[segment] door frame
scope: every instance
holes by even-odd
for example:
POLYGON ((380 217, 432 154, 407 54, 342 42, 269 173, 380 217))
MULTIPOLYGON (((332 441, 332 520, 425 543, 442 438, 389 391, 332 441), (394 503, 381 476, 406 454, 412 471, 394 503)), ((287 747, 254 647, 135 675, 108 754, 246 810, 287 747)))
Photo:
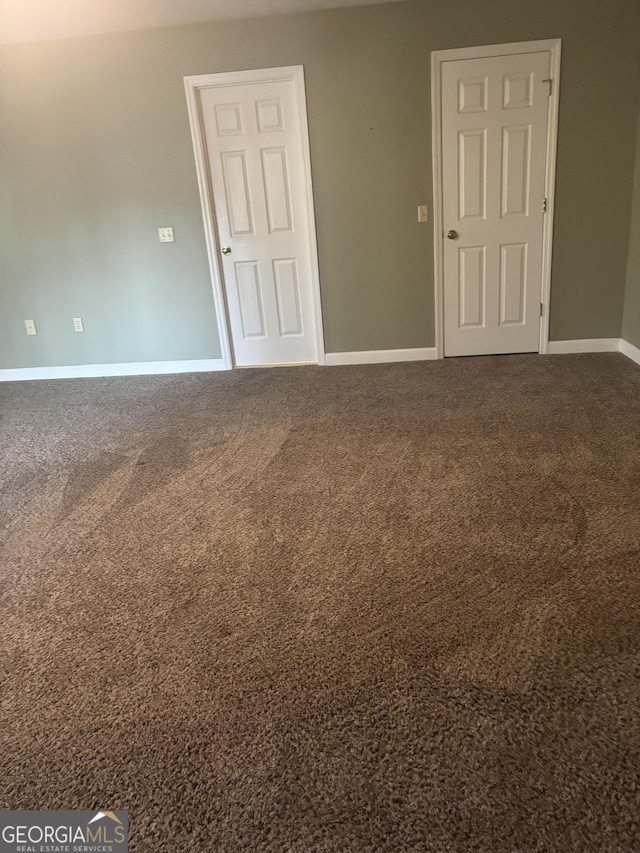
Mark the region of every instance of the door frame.
POLYGON ((303 65, 215 73, 184 77, 187 104, 204 225, 205 235, 222 356, 225 369, 234 369, 233 350, 220 253, 220 243, 217 230, 213 193, 199 96, 202 89, 266 82, 294 81, 304 164, 304 185, 309 226, 309 246, 313 296, 314 326, 318 365, 325 365, 325 356, 319 270, 310 153, 304 74, 303 65))
POLYGON ((542 286, 541 293, 542 314, 540 320, 539 353, 546 354, 548 350, 553 227, 555 203, 555 184, 560 84, 561 39, 552 39, 434 51, 431 55, 431 100, 434 236, 435 328, 436 359, 444 358, 444 246, 442 152, 442 110, 441 89, 443 63, 450 61, 549 51, 550 63, 551 93, 549 99, 549 114, 545 176, 545 194, 547 206, 543 224, 542 286))

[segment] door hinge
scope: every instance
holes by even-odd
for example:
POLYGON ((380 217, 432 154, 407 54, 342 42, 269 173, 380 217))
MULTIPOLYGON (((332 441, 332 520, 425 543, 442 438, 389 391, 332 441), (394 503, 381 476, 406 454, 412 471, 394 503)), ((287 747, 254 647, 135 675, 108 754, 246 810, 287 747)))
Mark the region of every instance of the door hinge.
POLYGON ((543 200, 543 205, 542 207, 543 213, 546 213, 548 208, 548 199, 545 197, 543 200))
POLYGON ((544 316, 544 304, 542 303, 540 303, 540 315, 541 317, 544 316))
POLYGON ((552 95, 552 91, 553 79, 551 78, 546 78, 541 81, 548 84, 548 95, 550 96, 552 95))

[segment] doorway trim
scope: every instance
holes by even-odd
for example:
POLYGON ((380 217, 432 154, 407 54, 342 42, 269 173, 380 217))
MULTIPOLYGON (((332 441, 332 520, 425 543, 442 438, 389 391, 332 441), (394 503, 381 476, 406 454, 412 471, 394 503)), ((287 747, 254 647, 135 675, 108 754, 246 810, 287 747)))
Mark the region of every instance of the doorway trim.
POLYGON ((325 365, 325 356, 319 269, 308 128, 304 74, 303 65, 291 66, 217 73, 184 77, 187 106, 193 146, 216 314, 222 357, 226 369, 234 369, 233 351, 223 277, 212 187, 208 162, 199 94, 202 89, 255 83, 279 81, 293 81, 295 85, 296 101, 304 163, 304 186, 309 226, 309 247, 311 268, 315 334, 318 365, 325 365))
POLYGON ((435 327, 436 358, 444 359, 444 245, 442 155, 442 113, 441 90, 443 63, 450 61, 549 51, 550 59, 551 92, 549 100, 549 114, 545 176, 545 194, 547 206, 543 224, 543 245, 541 298, 542 314, 540 321, 539 354, 548 353, 552 250, 555 201, 555 183, 560 83, 561 39, 541 40, 434 51, 431 55, 431 95, 434 243, 435 327))

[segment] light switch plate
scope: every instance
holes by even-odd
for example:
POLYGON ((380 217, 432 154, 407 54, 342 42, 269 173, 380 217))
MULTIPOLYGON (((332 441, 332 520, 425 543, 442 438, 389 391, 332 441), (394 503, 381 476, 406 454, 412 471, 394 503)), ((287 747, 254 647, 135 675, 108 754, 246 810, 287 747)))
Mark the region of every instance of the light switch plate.
POLYGON ((159 239, 161 243, 174 242, 174 234, 173 227, 160 227, 158 229, 159 239))
POLYGON ((422 223, 428 221, 428 205, 422 205, 418 207, 418 222, 422 223))
POLYGON ((33 319, 28 319, 24 321, 24 322, 27 335, 33 336, 37 335, 37 330, 35 322, 33 319))
POLYGON ((77 332, 84 332, 84 330, 82 318, 78 317, 74 317, 76 318, 73 318, 73 323, 74 331, 77 332))

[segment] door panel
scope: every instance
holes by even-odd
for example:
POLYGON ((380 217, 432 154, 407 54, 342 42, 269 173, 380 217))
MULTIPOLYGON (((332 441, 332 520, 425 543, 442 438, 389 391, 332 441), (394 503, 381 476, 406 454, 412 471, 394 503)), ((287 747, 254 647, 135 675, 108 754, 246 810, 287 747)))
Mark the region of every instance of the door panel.
POLYGON ((530 168, 530 139, 531 125, 503 128, 502 149, 502 174, 501 178, 502 200, 501 217, 518 215, 527 216, 529 212, 530 168))
POLYGON ((224 152, 221 156, 225 193, 224 198, 230 233, 233 237, 253 234, 253 218, 248 183, 245 154, 242 150, 238 152, 224 152))
POLYGON ((511 245, 501 245, 500 270, 500 325, 523 325, 525 321, 525 307, 527 256, 527 244, 513 244, 511 245))
POLYGON ((485 282, 486 278, 486 251, 484 246, 480 247, 468 247, 459 249, 459 328, 484 328, 486 304, 485 282))
POLYGON ((267 204, 268 221, 270 233, 288 231, 293 231, 289 183, 286 156, 286 149, 281 148, 275 149, 262 149, 261 154, 265 193, 267 204))
POLYGON ((303 335, 303 327, 300 306, 300 295, 297 270, 297 264, 295 259, 282 259, 273 261, 275 287, 277 299, 279 332, 282 336, 303 335))
POLYGON ((244 340, 266 337, 266 331, 264 315, 264 307, 262 286, 259 267, 257 262, 241 262, 234 264, 235 272, 237 302, 242 326, 242 334, 244 340))
POLYGON ((455 239, 444 239, 444 290, 445 352, 447 356, 537 351, 539 344, 546 153, 549 104, 547 80, 550 67, 550 52, 529 53, 443 62, 442 84, 443 218, 445 235, 452 231, 455 239))
POLYGON ((214 203, 219 245, 231 249, 221 260, 235 365, 292 363, 317 361, 310 228, 306 194, 305 163, 294 80, 209 87, 200 89, 200 104, 214 203))
POLYGON ((458 136, 459 160, 459 220, 477 218, 485 219, 486 211, 486 129, 481 130, 461 131, 458 136))

